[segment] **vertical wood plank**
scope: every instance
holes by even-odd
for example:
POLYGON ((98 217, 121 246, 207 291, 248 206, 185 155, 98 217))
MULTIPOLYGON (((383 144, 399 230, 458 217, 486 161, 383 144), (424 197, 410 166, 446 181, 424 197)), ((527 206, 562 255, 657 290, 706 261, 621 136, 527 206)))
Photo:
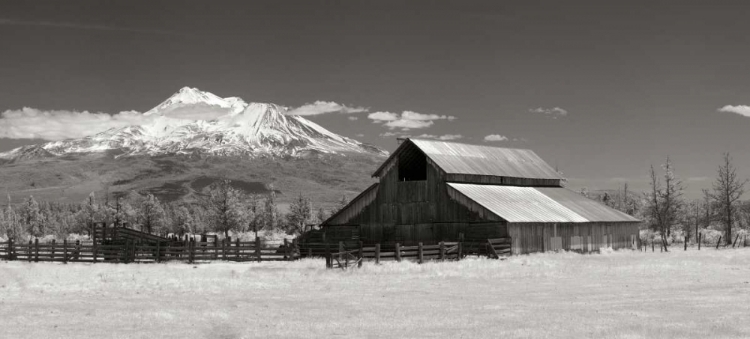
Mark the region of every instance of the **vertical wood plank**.
POLYGON ((255 242, 255 252, 256 258, 258 262, 261 262, 262 258, 261 257, 261 242, 259 237, 256 237, 255 242))
POLYGON ((424 259, 423 252, 423 244, 424 243, 420 242, 418 244, 418 263, 421 264, 422 264, 424 259))
POLYGON ((34 260, 36 262, 38 262, 39 256, 39 240, 37 237, 34 242, 35 251, 34 260))
POLYGON ((400 245, 401 244, 397 243, 395 245, 395 251, 396 261, 399 262, 400 262, 402 258, 401 257, 401 252, 400 245))

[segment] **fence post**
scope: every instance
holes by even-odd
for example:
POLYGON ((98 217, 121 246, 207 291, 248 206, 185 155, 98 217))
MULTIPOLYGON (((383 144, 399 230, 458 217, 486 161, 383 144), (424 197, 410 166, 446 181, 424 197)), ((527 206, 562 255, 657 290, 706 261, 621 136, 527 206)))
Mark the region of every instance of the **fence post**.
POLYGON ((739 234, 737 234, 733 243, 732 248, 735 248, 735 246, 739 237, 739 234))
POLYGON ((80 240, 76 240, 74 255, 74 260, 79 260, 80 246, 80 240))
POLYGON ((9 237, 8 246, 8 259, 9 261, 14 259, 13 238, 9 237))
POLYGON ((401 244, 397 243, 395 245, 395 253, 396 261, 399 262, 401 261, 401 254, 400 245, 401 244))
POLYGON ((193 237, 191 237, 190 242, 190 263, 194 263, 195 259, 195 238, 193 237))
POLYGON ((55 239, 52 239, 51 244, 52 245, 50 249, 50 258, 53 262, 55 258, 55 253, 56 241, 55 239))
POLYGON ((332 259, 330 250, 330 246, 328 242, 326 242, 325 245, 325 252, 326 264, 326 268, 332 268, 332 259))
POLYGON ((67 239, 64 239, 63 242, 63 262, 67 264, 67 239))
POLYGON ((685 236, 684 245, 684 251, 688 250, 687 249, 687 246, 688 238, 689 237, 685 236))
POLYGON ((223 239, 222 240, 222 252, 223 260, 227 261, 225 260, 227 259, 226 257, 227 253, 226 252, 226 247, 227 239, 225 238, 223 239))
POLYGON ((654 243, 653 238, 651 243, 652 245, 652 252, 655 252, 654 243))
POLYGON ((290 260, 289 253, 289 244, 287 238, 284 238, 283 247, 284 245, 284 259, 288 261, 290 260))
POLYGON ((423 263, 423 244, 424 243, 420 242, 418 244, 418 263, 421 264, 423 263))
POLYGON ((443 241, 442 240, 439 244, 439 259, 440 261, 444 261, 445 259, 445 245, 443 241))
POLYGON ((358 259, 359 259, 358 263, 358 267, 362 267, 363 263, 363 242, 361 241, 359 242, 359 246, 358 259))
POLYGON ((94 241, 92 244, 93 262, 95 263, 97 262, 98 248, 98 247, 95 240, 95 235, 94 237, 94 241))
POLYGON ((721 235, 718 241, 717 240, 716 249, 718 250, 722 237, 721 235))
POLYGON ((34 242, 35 252, 34 261, 37 262, 38 262, 39 256, 39 240, 37 237, 34 242))
POLYGON ((460 261, 462 258, 462 242, 459 241, 457 245, 458 246, 457 251, 457 261, 460 261))
POLYGON ((342 260, 342 256, 341 252, 345 251, 345 247, 343 243, 343 241, 339 241, 338 261, 340 262, 342 260))
POLYGON ((158 263, 160 262, 160 255, 161 245, 161 241, 157 241, 156 250, 156 257, 155 262, 158 263))
POLYGON ((698 250, 702 249, 701 248, 701 243, 702 233, 698 233, 698 250))
POLYGON ((258 262, 260 262, 262 261, 261 254, 261 242, 259 237, 256 237, 255 242, 255 248, 256 258, 258 262))
POLYGON ((239 261, 240 255, 240 242, 239 235, 236 240, 235 238, 235 256, 238 261, 239 261))
POLYGON ((381 253, 380 255, 381 248, 380 243, 376 243, 378 244, 375 244, 375 263, 378 264, 380 263, 380 259, 381 253))

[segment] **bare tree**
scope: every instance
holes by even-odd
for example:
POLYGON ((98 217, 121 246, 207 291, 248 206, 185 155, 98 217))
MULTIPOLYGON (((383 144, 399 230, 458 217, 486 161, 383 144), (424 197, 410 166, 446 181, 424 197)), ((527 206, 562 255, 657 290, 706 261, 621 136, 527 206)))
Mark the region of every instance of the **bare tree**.
POLYGON ((677 177, 674 172, 674 166, 668 156, 665 163, 662 167, 664 170, 664 185, 663 188, 660 181, 653 166, 650 167, 651 185, 651 192, 647 195, 649 202, 648 213, 660 233, 662 241, 662 246, 667 252, 667 237, 671 235, 671 230, 674 223, 680 219, 680 213, 684 204, 682 200, 683 190, 682 182, 677 177))
POLYGON ((737 207, 737 203, 744 192, 744 186, 747 180, 742 181, 737 177, 736 170, 732 163, 732 159, 729 153, 724 153, 723 159, 723 163, 719 166, 717 178, 713 185, 713 192, 709 195, 716 204, 718 208, 718 215, 720 216, 725 228, 725 243, 728 245, 732 243, 732 231, 733 221, 737 207))
POLYGON ((654 225, 660 232, 662 243, 662 247, 666 249, 666 235, 663 218, 663 212, 662 201, 663 191, 661 184, 652 164, 650 168, 651 190, 648 195, 649 204, 648 209, 648 214, 651 218, 654 225))
POLYGON ((684 205, 682 198, 684 188, 680 179, 674 174, 674 167, 669 157, 667 157, 664 165, 662 166, 664 170, 664 179, 665 181, 663 199, 664 215, 664 220, 667 232, 667 236, 671 236, 672 225, 679 219, 679 215, 684 205))

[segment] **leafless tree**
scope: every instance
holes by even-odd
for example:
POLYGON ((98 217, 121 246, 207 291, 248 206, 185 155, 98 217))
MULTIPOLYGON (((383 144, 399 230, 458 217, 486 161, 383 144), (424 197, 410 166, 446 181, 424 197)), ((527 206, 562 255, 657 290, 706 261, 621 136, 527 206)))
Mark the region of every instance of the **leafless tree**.
POLYGON ((713 185, 713 191, 710 195, 712 199, 716 204, 718 208, 717 214, 720 216, 725 228, 725 243, 728 245, 732 243, 732 230, 733 222, 738 202, 744 192, 744 186, 747 180, 740 180, 737 176, 735 167, 732 163, 732 159, 729 153, 725 153, 723 157, 723 163, 719 166, 717 178, 713 185))

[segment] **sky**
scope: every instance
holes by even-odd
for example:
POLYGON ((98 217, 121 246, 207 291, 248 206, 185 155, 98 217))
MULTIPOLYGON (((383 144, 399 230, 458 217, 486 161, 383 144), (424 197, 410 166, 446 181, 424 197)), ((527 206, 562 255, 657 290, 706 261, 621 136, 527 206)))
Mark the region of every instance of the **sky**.
POLYGON ((710 188, 723 152, 730 152, 742 178, 750 178, 750 30, 750 4, 741 2, 643 1, 220 1, 0 1, 0 144, 0 152, 45 140, 9 127, 11 118, 33 119, 43 126, 60 114, 146 112, 186 85, 225 97, 238 95, 247 101, 270 102, 291 107, 337 105, 346 109, 308 116, 314 121, 339 134, 394 151, 398 135, 424 136, 470 143, 531 149, 565 174, 570 188, 614 189, 626 182, 635 190, 646 189, 650 164, 659 167, 669 155, 686 186, 688 198, 698 197, 702 188, 710 188))

